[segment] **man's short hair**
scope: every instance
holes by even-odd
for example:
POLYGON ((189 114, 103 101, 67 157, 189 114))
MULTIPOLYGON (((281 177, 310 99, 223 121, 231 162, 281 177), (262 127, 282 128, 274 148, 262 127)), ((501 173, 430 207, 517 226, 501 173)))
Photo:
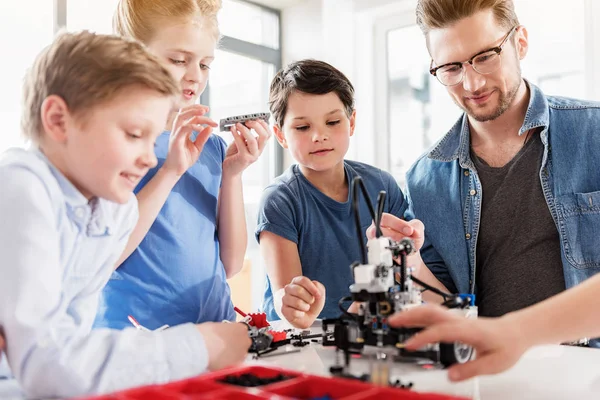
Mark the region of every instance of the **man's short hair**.
POLYGON ((44 100, 51 95, 58 95, 65 101, 72 115, 80 116, 94 107, 113 98, 121 91, 132 86, 145 87, 165 96, 175 96, 180 90, 179 86, 166 68, 138 42, 116 36, 95 34, 87 31, 76 33, 60 33, 51 44, 40 53, 26 74, 23 93, 23 112, 21 122, 22 134, 27 138, 38 145, 43 137, 43 128, 41 118, 41 107, 44 100))
POLYGON ((498 23, 506 29, 510 29, 515 26, 519 25, 518 17, 515 12, 513 0, 418 0, 416 8, 416 21, 422 32, 426 35, 433 29, 445 28, 464 18, 469 17, 478 12, 491 9, 498 23))
POLYGON ((325 62, 311 59, 304 59, 290 64, 278 72, 271 83, 269 99, 270 109, 276 124, 281 127, 283 126, 285 115, 287 111, 289 95, 296 91, 316 95, 323 95, 334 91, 340 99, 345 109, 346 114, 350 117, 354 109, 354 87, 346 76, 336 68, 325 62))

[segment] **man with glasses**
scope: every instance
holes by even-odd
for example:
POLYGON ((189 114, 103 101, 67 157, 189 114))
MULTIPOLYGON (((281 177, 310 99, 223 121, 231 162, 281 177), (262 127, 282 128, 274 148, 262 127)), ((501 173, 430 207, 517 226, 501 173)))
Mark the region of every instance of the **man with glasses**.
MULTIPOLYGON (((431 58, 431 73, 447 90, 451 98, 465 112, 448 133, 408 171, 406 193, 411 204, 406 219, 417 218, 425 224, 425 243, 420 252, 423 262, 450 292, 475 293, 481 316, 498 316, 534 304, 579 283, 600 271, 600 107, 597 103, 547 96, 521 76, 520 62, 528 52, 528 32, 519 23, 512 0, 418 0, 416 21, 424 33, 431 58)), ((389 236, 400 238, 403 234, 393 228, 401 226, 395 218, 386 214, 384 221, 389 236)), ((416 274, 422 274, 422 267, 416 266, 416 274)))

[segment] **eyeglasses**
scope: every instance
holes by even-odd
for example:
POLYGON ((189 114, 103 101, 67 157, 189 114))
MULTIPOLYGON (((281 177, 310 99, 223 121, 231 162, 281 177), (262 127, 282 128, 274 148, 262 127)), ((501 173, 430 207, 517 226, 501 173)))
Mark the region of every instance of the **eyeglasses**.
POLYGON ((501 59, 500 55, 504 45, 513 32, 519 27, 515 25, 506 35, 499 46, 488 49, 476 54, 468 60, 463 62, 455 62, 444 64, 434 68, 432 59, 429 73, 436 77, 440 83, 446 86, 453 86, 461 83, 464 77, 465 68, 463 64, 467 63, 471 65, 475 71, 481 74, 489 74, 497 70, 501 64, 501 59))

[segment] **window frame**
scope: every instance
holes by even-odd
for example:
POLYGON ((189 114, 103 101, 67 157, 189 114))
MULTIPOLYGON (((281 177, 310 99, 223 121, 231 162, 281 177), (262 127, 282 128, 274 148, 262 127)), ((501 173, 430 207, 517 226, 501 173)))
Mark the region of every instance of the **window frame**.
MULTIPOLYGON (((276 49, 266 46, 253 43, 222 34, 218 49, 222 51, 253 59, 273 65, 276 73, 282 68, 282 30, 281 11, 249 0, 235 0, 261 8, 262 10, 276 15, 278 22, 278 45, 276 49)), ((269 176, 269 181, 282 174, 284 165, 284 156, 283 149, 278 145, 271 144, 271 158, 269 176)), ((200 103, 205 104, 210 107, 210 94, 211 86, 209 81, 206 88, 200 98, 200 103)), ((64 0, 55 0, 58 1, 66 1, 64 0)))
MULTIPOLYGON (((260 8, 263 10, 276 15, 278 22, 278 49, 245 41, 225 35, 222 36, 220 43, 219 50, 258 60, 262 62, 274 65, 276 72, 280 70, 282 66, 282 32, 281 11, 249 0, 237 0, 260 8)), ((67 25, 67 2, 77 0, 54 0, 54 10, 53 21, 55 34, 67 25)), ((282 146, 272 145, 271 158, 269 176, 270 180, 283 173, 284 161, 284 155, 282 146)), ((210 80, 200 99, 200 103, 210 106, 210 80)))

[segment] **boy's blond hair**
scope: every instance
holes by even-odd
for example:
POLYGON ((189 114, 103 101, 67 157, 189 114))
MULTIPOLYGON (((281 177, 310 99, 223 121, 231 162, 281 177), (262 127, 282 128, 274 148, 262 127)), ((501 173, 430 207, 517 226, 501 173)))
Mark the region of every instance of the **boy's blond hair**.
POLYGON ((134 38, 146 44, 153 38, 158 27, 170 20, 186 22, 191 20, 197 22, 210 31, 217 42, 220 37, 218 25, 217 14, 221 7, 221 0, 119 0, 113 19, 113 29, 115 33, 124 36, 134 38))
POLYGON ((111 35, 101 35, 84 31, 80 33, 60 33, 51 45, 42 51, 27 74, 25 80, 23 98, 23 113, 21 123, 24 136, 33 142, 39 144, 43 137, 43 128, 41 118, 41 107, 44 100, 51 95, 60 96, 66 103, 71 114, 80 116, 94 107, 115 97, 118 92, 135 85, 148 88, 166 96, 176 96, 180 90, 178 85, 167 69, 138 42, 111 35))
POLYGON ((421 30, 426 35, 433 29, 445 28, 464 18, 471 16, 478 12, 492 9, 497 22, 506 29, 510 29, 519 24, 518 18, 515 12, 513 0, 418 0, 416 11, 416 21, 421 30))

